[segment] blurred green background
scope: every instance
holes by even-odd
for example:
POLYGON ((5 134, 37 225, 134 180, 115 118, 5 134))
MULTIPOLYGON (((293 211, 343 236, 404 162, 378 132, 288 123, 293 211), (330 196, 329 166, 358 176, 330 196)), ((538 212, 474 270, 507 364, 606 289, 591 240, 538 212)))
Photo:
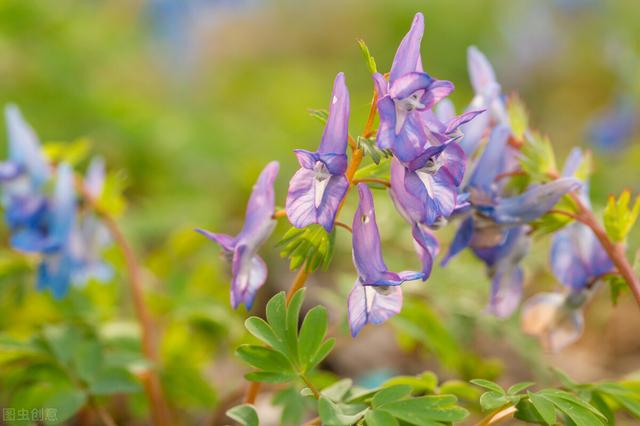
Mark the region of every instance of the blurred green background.
MULTIPOLYGON (((637 0, 420 0, 228 1, 204 0, 55 0, 0 0, 0 103, 16 102, 43 141, 90 140, 93 153, 104 155, 110 168, 126 180, 128 208, 121 220, 145 263, 149 300, 161 331, 165 378, 173 404, 196 418, 205 418, 217 403, 242 386, 242 366, 233 358, 232 346, 247 339, 241 324, 247 313, 228 308, 228 275, 216 249, 191 231, 195 226, 234 234, 241 226, 246 200, 259 170, 273 158, 282 163, 277 185, 277 203, 283 206, 289 177, 298 168, 292 149, 316 147, 323 127, 307 113, 309 108, 326 108, 334 75, 344 70, 352 97, 350 131, 360 133, 368 112, 372 83, 355 39, 364 38, 382 70, 389 67, 396 48, 416 11, 424 12, 426 25, 422 54, 426 72, 457 85, 452 99, 460 112, 472 97, 466 69, 466 47, 476 44, 493 63, 505 93, 518 92, 528 106, 533 126, 549 135, 562 160, 573 145, 594 149, 596 167, 592 187, 595 210, 600 212, 609 193, 618 193, 625 188, 640 192, 640 9, 637 0), (603 120, 613 120, 606 135, 593 128, 603 120)), ((395 327, 370 327, 355 341, 345 331, 346 295, 354 279, 348 236, 338 230, 338 245, 331 272, 316 274, 310 281, 311 303, 329 304, 340 340, 325 368, 329 371, 362 379, 374 373, 414 373, 430 368, 450 377, 466 378, 479 374, 509 382, 519 379, 545 379, 550 363, 583 380, 614 378, 640 368, 640 339, 635 328, 640 316, 627 293, 613 309, 605 287, 588 311, 586 337, 560 355, 543 355, 535 341, 520 334, 517 317, 502 322, 482 314, 489 283, 480 264, 466 254, 435 274, 427 284, 411 284, 407 311, 399 321, 419 323, 418 331, 391 340, 395 327), (381 348, 371 355, 371 344, 381 348)), ((131 315, 123 276, 106 285, 94 283, 60 303, 34 291, 32 263, 16 264, 15 255, 3 250, 0 272, 0 332, 25 337, 47 325, 66 321, 94 324, 105 335, 116 327, 129 327, 131 315)), ((383 193, 375 194, 386 259, 391 266, 410 267, 415 261, 408 231, 383 193)), ((292 274, 277 253, 277 232, 263 252, 271 269, 268 283, 259 294, 254 312, 260 314, 268 297, 289 284, 292 274)), ((537 241, 527 262, 527 294, 558 287, 546 268, 548 239, 537 241)), ((640 240, 636 229, 629 242, 634 251, 640 240)), ((453 229, 439 233, 447 245, 453 229)), ((343 222, 348 222, 352 206, 344 211, 343 222)), ((121 262, 117 253, 109 253, 116 263, 121 262)), ((145 410, 141 396, 138 411, 145 410)))

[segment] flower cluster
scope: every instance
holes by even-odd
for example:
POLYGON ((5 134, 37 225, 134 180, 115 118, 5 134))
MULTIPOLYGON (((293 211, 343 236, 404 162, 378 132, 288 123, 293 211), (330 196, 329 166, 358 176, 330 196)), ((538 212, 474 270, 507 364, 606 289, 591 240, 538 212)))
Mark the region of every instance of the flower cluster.
MULTIPOLYGON (((586 187, 569 171, 563 176, 517 189, 504 178, 516 173, 520 168, 522 139, 531 137, 529 131, 515 132, 492 66, 478 49, 471 47, 468 52, 469 73, 475 96, 461 115, 457 115, 447 96, 455 89, 451 82, 434 78, 423 70, 420 49, 424 28, 423 16, 419 12, 397 50, 389 74, 373 73, 379 128, 364 136, 375 134, 377 149, 390 154, 389 195, 396 209, 411 227, 414 246, 421 263, 420 271, 389 272, 383 258, 372 193, 364 182, 354 182, 353 173, 359 164, 358 145, 352 140, 353 157, 349 161, 349 95, 344 74, 339 73, 334 82, 326 124, 317 151, 295 150, 300 169, 290 179, 285 214, 296 229, 318 224, 328 232, 333 232, 340 210, 351 187, 357 184, 359 202, 352 224, 352 251, 357 277, 348 299, 349 325, 354 337, 366 323, 378 324, 399 312, 402 305, 401 284, 407 281, 428 279, 441 246, 434 232, 456 218, 460 220, 458 230, 443 260, 443 265, 468 246, 485 265, 492 282, 488 311, 499 316, 509 316, 520 304, 524 275, 521 262, 530 248, 532 223, 553 208, 564 195, 579 189, 586 195, 586 187)), ((257 289, 266 281, 266 267, 256 252, 273 231, 276 215, 273 184, 278 170, 277 163, 271 163, 262 172, 250 198, 245 226, 237 237, 199 231, 221 245, 232 265, 232 306, 243 303, 250 308, 257 289)), ((554 241, 553 268, 560 281, 573 289, 569 296, 562 296, 560 306, 572 306, 571 319, 579 315, 577 301, 595 276, 612 267, 610 261, 590 233, 588 253, 575 253, 576 233, 587 233, 583 225, 575 224, 557 234, 554 241), (585 260, 593 270, 575 270, 575 257, 585 260)), ((558 296, 542 296, 528 304, 529 311, 556 308, 558 296)), ((575 167, 580 158, 573 158, 567 168, 575 167)))
MULTIPOLYGON (((10 244, 14 249, 28 253, 36 253, 40 255, 38 270, 38 289, 50 289, 55 297, 60 298, 66 294, 71 283, 81 284, 92 278, 108 280, 112 269, 101 260, 101 251, 109 241, 108 233, 96 216, 78 214, 75 186, 76 182, 71 165, 64 163, 58 164, 55 170, 51 168, 41 149, 39 141, 33 129, 26 123, 16 106, 8 106, 5 112, 8 130, 9 156, 7 161, 0 163, 0 185, 2 189, 2 202, 5 212, 5 220, 11 233, 10 244)), ((104 163, 97 158, 90 165, 86 182, 86 192, 98 199, 102 191, 104 176, 104 163)))

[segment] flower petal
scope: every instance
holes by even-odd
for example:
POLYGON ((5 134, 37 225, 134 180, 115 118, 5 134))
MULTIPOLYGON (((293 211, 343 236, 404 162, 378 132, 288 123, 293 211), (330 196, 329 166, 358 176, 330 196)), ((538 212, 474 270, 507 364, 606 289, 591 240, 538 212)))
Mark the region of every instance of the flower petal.
POLYGON ((420 46, 424 31, 424 18, 421 13, 417 13, 412 23, 411 28, 401 42, 394 58, 390 72, 390 82, 394 82, 398 78, 408 73, 416 70, 420 56, 420 46))
POLYGON ((367 323, 375 324, 379 324, 400 312, 402 305, 402 291, 400 287, 390 287, 382 294, 372 287, 363 285, 357 279, 348 299, 348 314, 351 334, 354 338, 367 323))
POLYGON ((492 194, 494 191, 494 182, 498 174, 502 173, 504 166, 504 155, 510 133, 509 127, 501 125, 493 129, 486 147, 476 164, 468 185, 487 194, 492 194))
POLYGON ((492 86, 498 84, 496 80, 495 72, 492 66, 484 54, 474 46, 469 46, 467 54, 468 66, 468 70, 472 86, 476 94, 477 93, 484 93, 492 86))
POLYGON ((458 116, 453 117, 447 122, 447 126, 445 132, 446 134, 451 133, 457 130, 461 126, 475 119, 479 115, 485 112, 487 110, 481 109, 477 110, 473 110, 465 112, 458 116))
POLYGON ((372 194, 367 185, 362 183, 357 185, 359 198, 359 203, 355 213, 352 225, 352 231, 353 259, 361 281, 365 284, 371 284, 377 282, 387 270, 382 256, 379 230, 377 226, 372 194))
POLYGON ((426 73, 418 72, 409 72, 396 79, 390 86, 389 93, 392 99, 402 100, 409 97, 417 91, 424 90, 428 92, 432 90, 430 87, 435 80, 426 73))
POLYGON ((395 207, 403 218, 410 223, 416 223, 420 221, 424 215, 422 202, 407 191, 404 184, 405 174, 405 167, 394 156, 391 160, 390 171, 390 189, 389 194, 395 207))
POLYGON ((499 317, 508 317, 516 310, 522 297, 523 279, 522 267, 518 266, 506 271, 499 271, 493 276, 489 303, 487 310, 491 313, 499 317))
POLYGON ((232 236, 224 234, 210 232, 203 229, 198 228, 194 230, 203 235, 214 242, 220 245, 225 252, 233 252, 235 245, 235 238, 232 236))
POLYGON ((265 283, 267 275, 267 268, 265 263, 252 249, 245 245, 240 245, 235 248, 232 264, 231 303, 235 310, 240 304, 244 304, 248 310, 251 309, 257 290, 265 283))
POLYGON ((420 257, 423 266, 422 273, 424 274, 423 279, 424 281, 430 276, 435 258, 439 251, 439 243, 435 236, 425 227, 415 223, 412 228, 412 234, 414 241, 416 250, 420 257))
POLYGON ((10 160, 18 164, 24 165, 35 187, 41 187, 49 177, 50 173, 48 164, 41 150, 38 138, 34 131, 24 119, 18 108, 14 105, 8 105, 5 109, 5 113, 7 124, 9 144, 9 152, 10 160))
POLYGON ((377 104, 378 113, 380 118, 380 122, 377 133, 376 141, 378 147, 382 150, 389 150, 394 146, 396 137, 395 131, 396 123, 396 115, 395 106, 393 100, 387 95, 378 99, 377 104))
POLYGON ((349 98, 349 93, 345 81, 344 73, 338 73, 335 79, 332 94, 332 98, 327 121, 318 150, 319 153, 325 153, 344 154, 346 150, 348 138, 348 125, 350 109, 349 98))
POLYGON ((452 258, 464 249, 469 246, 473 236, 474 230, 473 221, 472 217, 467 217, 460 225, 446 255, 441 262, 441 266, 445 266, 449 261, 452 258))
POLYGON ((425 109, 430 109, 439 102, 443 99, 450 95, 450 94, 455 88, 453 83, 449 81, 443 80, 434 80, 427 90, 423 95, 421 99, 421 103, 423 104, 425 109))
POLYGON ((569 192, 576 190, 582 185, 577 179, 571 178, 561 178, 548 183, 532 187, 520 195, 513 197, 501 199, 492 211, 488 212, 490 217, 497 223, 502 224, 513 224, 528 223, 541 216, 555 206, 562 196, 569 192))
POLYGON ((274 161, 267 164, 260 174, 256 183, 253 187, 247 206, 244 225, 237 237, 237 244, 245 244, 252 248, 263 244, 270 236, 275 226, 275 220, 272 218, 275 211, 275 196, 274 183, 279 171, 279 166, 278 162, 274 161))

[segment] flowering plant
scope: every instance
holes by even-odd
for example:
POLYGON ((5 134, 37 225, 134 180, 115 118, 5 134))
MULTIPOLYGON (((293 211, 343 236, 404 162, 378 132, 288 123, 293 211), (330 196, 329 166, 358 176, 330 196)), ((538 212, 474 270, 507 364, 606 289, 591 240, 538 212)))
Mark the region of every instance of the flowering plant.
MULTIPOLYGON (((486 313, 502 318, 513 317, 520 308, 523 332, 536 336, 546 350, 557 353, 580 338, 585 327, 585 312, 601 284, 608 283, 615 295, 628 287, 640 306, 640 280, 627 252, 626 240, 640 212, 640 198, 627 191, 609 201, 600 222, 590 203, 591 153, 575 147, 559 170, 551 141, 531 127, 522 101, 516 95, 504 96, 491 62, 475 46, 468 49, 468 69, 474 96, 459 116, 449 98, 455 83, 433 77, 423 67, 421 49, 425 18, 418 12, 401 42, 388 72, 380 72, 364 41, 359 42, 371 74, 372 98, 366 123, 359 137, 350 133, 351 103, 346 75, 340 71, 335 77, 327 111, 314 111, 325 125, 316 150, 294 149, 299 168, 290 178, 286 197, 276 191, 280 163, 271 160, 260 172, 248 200, 242 228, 210 231, 199 228, 195 231, 218 245, 230 268, 230 306, 252 310, 270 274, 260 251, 283 220, 291 225, 278 244, 296 274, 287 292, 276 293, 265 306, 266 317, 250 316, 244 325, 253 338, 237 346, 236 355, 254 369, 244 377, 249 381, 242 404, 220 404, 228 416, 243 425, 258 425, 256 402, 263 386, 276 386, 275 403, 284 407, 281 423, 341 425, 445 425, 464 421, 472 411, 483 412, 480 425, 491 425, 509 417, 536 424, 600 425, 613 424, 617 410, 640 419, 640 396, 636 382, 578 384, 559 372, 561 387, 531 389, 535 383, 517 383, 506 389, 490 380, 488 362, 454 358, 462 349, 451 343, 446 355, 453 370, 479 372, 474 381, 441 381, 430 371, 418 376, 394 376, 365 387, 345 378, 328 383, 317 373, 337 343, 326 306, 312 307, 300 322, 307 278, 321 267, 329 268, 336 250, 336 233, 345 232, 351 238, 352 288, 341 300, 351 338, 357 339, 376 326, 406 311, 403 328, 421 337, 424 324, 433 322, 427 307, 402 299, 409 282, 421 281, 416 291, 427 292, 435 269, 456 270, 456 257, 467 249, 485 266, 490 285, 486 313), (549 269, 563 290, 524 297, 527 273, 523 264, 535 238, 550 238, 549 269), (383 244, 387 221, 377 219, 376 206, 387 202, 404 221, 415 254, 402 260, 408 270, 388 268, 384 255, 394 250, 383 244), (348 215, 348 202, 355 202, 355 211, 348 215)), ((62 406, 61 422, 84 410, 93 410, 104 424, 116 424, 103 404, 111 395, 145 392, 154 425, 174 424, 177 409, 165 401, 171 389, 163 378, 156 324, 144 296, 142 267, 116 220, 122 209, 121 191, 99 157, 89 161, 85 175, 74 172, 81 160, 45 149, 16 106, 6 107, 9 148, 8 159, 0 164, 0 185, 10 247, 36 261, 38 291, 50 291, 55 299, 73 298, 74 288, 113 280, 120 259, 126 271, 137 321, 139 350, 122 363, 108 363, 106 354, 128 352, 87 321, 80 324, 46 327, 30 342, 6 338, 0 345, 19 352, 14 359, 32 366, 44 365, 60 377, 62 391, 37 401, 62 406), (122 259, 109 258, 111 246, 121 249, 122 259)))

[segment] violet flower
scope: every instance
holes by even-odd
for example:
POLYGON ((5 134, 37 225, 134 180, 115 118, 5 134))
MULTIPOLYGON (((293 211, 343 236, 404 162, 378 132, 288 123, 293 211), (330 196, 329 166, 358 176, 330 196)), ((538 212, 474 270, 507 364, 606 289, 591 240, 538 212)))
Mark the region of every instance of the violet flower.
POLYGON ((253 188, 247 207, 244 226, 237 236, 213 233, 200 229, 196 230, 221 246, 225 255, 232 265, 232 277, 230 299, 234 309, 242 303, 250 310, 257 291, 265 283, 267 275, 267 266, 257 253, 260 247, 270 236, 276 223, 273 217, 275 210, 275 201, 274 182, 279 170, 279 163, 274 161, 269 163, 263 170, 253 188))
POLYGON ((434 79, 422 70, 420 51, 420 45, 424 31, 424 19, 422 14, 418 12, 415 16, 410 30, 400 44, 393 61, 388 82, 379 72, 373 75, 378 95, 377 106, 380 118, 380 123, 377 134, 377 145, 384 150, 390 149, 401 162, 410 162, 423 152, 429 139, 433 137, 429 134, 420 114, 424 111, 429 110, 438 102, 450 94, 454 87, 452 83, 448 81, 434 79))
POLYGON ((345 82, 344 74, 339 72, 334 82, 331 104, 327 121, 317 153, 299 149, 295 152, 301 167, 290 180, 289 189, 286 201, 286 211, 290 222, 297 228, 302 228, 312 224, 321 224, 328 233, 332 231, 337 211, 349 187, 349 182, 345 175, 347 167, 347 159, 346 152, 348 137, 349 103, 349 95, 345 82))
POLYGON ((463 134, 460 144, 466 155, 470 155, 475 151, 487 130, 497 125, 509 125, 509 120, 505 104, 501 96, 501 87, 497 81, 494 69, 484 54, 474 46, 470 46, 467 55, 469 76, 475 95, 466 111, 486 110, 487 112, 469 123, 462 125, 461 130, 463 134))
MULTIPOLYGON (((523 327, 525 332, 540 337, 549 351, 557 352, 579 339, 584 329, 583 306, 591 295, 593 289, 604 275, 613 270, 614 266, 610 258, 591 229, 579 222, 573 222, 554 234, 550 255, 551 270, 558 281, 567 289, 567 293, 541 293, 528 300, 523 309, 523 327)), ((567 177, 573 175, 582 159, 582 152, 577 148, 572 151, 564 167, 563 175, 567 177)), ((581 202, 589 207, 588 183, 585 182, 580 193, 581 202)))
POLYGON ((349 296, 348 305, 350 330, 354 337, 366 323, 379 324, 400 311, 402 303, 402 293, 399 286, 404 282, 424 278, 423 272, 405 271, 397 273, 388 271, 381 252, 380 237, 376 221, 372 194, 366 184, 358 184, 359 204, 354 216, 352 227, 353 233, 353 260, 358 273, 358 277, 349 296))
MULTIPOLYGON (((111 237, 109 231, 104 224, 95 214, 88 212, 76 222, 70 236, 70 249, 73 260, 73 283, 84 284, 93 279, 103 282, 109 281, 113 275, 113 268, 102 259, 103 250, 111 243, 111 237)), ((84 183, 87 193, 95 200, 99 200, 103 193, 105 174, 105 165, 102 158, 94 158, 88 168, 84 183)))

